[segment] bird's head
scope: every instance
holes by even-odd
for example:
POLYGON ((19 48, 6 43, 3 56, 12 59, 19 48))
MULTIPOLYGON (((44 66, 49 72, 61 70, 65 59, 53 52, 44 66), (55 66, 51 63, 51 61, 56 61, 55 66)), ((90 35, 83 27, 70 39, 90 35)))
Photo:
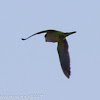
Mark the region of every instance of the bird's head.
POLYGON ((72 31, 74 32, 68 32, 64 33, 66 34, 66 37, 72 34, 76 33, 76 31, 72 31))

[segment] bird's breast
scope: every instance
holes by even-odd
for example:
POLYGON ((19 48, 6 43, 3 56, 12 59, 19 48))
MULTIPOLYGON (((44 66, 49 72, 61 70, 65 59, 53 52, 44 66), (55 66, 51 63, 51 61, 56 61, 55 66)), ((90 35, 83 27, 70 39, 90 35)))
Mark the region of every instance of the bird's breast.
POLYGON ((58 40, 57 35, 56 37, 53 33, 49 33, 45 35, 45 38, 46 42, 58 42, 58 40))

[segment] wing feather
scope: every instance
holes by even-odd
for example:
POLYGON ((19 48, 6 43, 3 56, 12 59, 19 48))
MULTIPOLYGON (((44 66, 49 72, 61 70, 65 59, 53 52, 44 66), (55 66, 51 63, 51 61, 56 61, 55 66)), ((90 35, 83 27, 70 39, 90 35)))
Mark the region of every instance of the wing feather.
POLYGON ((70 76, 70 72, 71 74, 70 69, 70 59, 68 49, 68 44, 66 39, 63 39, 65 40, 60 40, 62 41, 58 42, 58 47, 57 48, 59 56, 60 63, 63 71, 65 75, 69 78, 70 76))

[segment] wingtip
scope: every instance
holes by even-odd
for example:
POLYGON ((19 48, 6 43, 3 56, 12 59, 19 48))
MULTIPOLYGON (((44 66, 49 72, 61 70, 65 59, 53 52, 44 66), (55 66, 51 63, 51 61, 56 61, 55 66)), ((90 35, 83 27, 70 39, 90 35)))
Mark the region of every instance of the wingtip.
POLYGON ((70 77, 71 76, 67 74, 66 76, 69 80, 70 77))
POLYGON ((70 77, 70 70, 69 72, 65 71, 64 73, 67 78, 69 79, 70 77))

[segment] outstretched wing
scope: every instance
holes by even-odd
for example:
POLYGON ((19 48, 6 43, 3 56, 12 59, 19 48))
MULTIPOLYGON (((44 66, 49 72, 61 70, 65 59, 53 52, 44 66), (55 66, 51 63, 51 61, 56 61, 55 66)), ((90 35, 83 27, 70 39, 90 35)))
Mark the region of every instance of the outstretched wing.
POLYGON ((59 56, 60 63, 63 71, 65 75, 69 78, 70 76, 70 72, 71 74, 70 69, 70 59, 68 49, 68 44, 66 39, 63 39, 65 40, 60 40, 62 41, 58 42, 58 47, 57 48, 59 56))
POLYGON ((26 40, 31 37, 35 35, 47 32, 49 30, 44 30, 46 31, 41 31, 34 34, 26 38, 22 38, 22 40, 26 40))

